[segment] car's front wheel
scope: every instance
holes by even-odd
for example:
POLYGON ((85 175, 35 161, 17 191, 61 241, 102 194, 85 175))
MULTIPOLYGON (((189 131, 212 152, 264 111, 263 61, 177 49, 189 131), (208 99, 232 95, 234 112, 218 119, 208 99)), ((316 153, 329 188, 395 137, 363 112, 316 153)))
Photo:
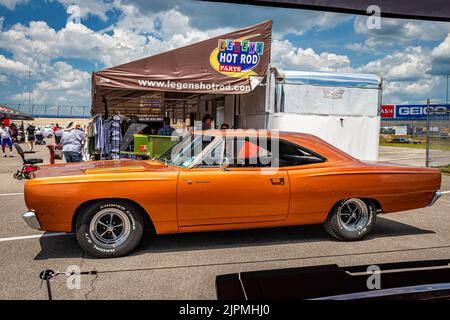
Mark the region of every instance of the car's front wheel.
POLYGON ((372 231, 375 225, 377 212, 376 207, 372 201, 364 199, 352 198, 343 201, 336 205, 332 210, 327 220, 324 225, 326 232, 336 239, 346 241, 353 241, 362 239, 372 231))
POLYGON ((116 200, 106 200, 93 203, 82 210, 77 218, 76 229, 76 233, 77 239, 82 249, 94 256, 102 258, 120 257, 128 254, 136 248, 142 238, 143 230, 143 221, 140 208, 133 204, 124 201, 116 200))

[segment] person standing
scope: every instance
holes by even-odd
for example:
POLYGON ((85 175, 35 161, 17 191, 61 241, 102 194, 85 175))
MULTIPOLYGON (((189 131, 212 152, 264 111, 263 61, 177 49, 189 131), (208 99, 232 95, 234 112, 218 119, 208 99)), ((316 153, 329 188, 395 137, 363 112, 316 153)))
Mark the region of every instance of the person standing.
POLYGON ((5 150, 7 144, 10 150, 10 157, 13 157, 12 142, 12 133, 11 129, 4 124, 4 122, 1 122, 0 127, 0 135, 1 141, 2 155, 3 159, 6 155, 5 150))
POLYGON ((54 133, 55 144, 58 145, 61 143, 61 138, 64 132, 61 128, 58 127, 58 128, 54 133))
POLYGON ((12 134, 12 138, 11 136, 13 143, 18 141, 18 132, 19 134, 17 126, 15 123, 11 123, 10 127, 12 134))
POLYGON ((34 147, 34 142, 36 138, 35 135, 36 131, 36 127, 35 127, 33 122, 30 122, 30 123, 26 130, 28 135, 28 142, 30 147, 30 151, 33 151, 34 147))
POLYGON ((159 129, 157 133, 157 135, 162 136, 171 136, 173 132, 175 129, 170 126, 170 123, 171 121, 169 117, 164 117, 163 121, 164 125, 164 126, 159 129))
POLYGON ((63 153, 67 163, 82 162, 82 149, 85 139, 85 134, 80 130, 81 126, 78 124, 70 124, 67 130, 63 134, 61 138, 61 143, 63 147, 63 153))
POLYGON ((212 114, 205 114, 203 118, 202 119, 202 130, 210 130, 212 126, 212 123, 213 119, 211 115, 212 114))

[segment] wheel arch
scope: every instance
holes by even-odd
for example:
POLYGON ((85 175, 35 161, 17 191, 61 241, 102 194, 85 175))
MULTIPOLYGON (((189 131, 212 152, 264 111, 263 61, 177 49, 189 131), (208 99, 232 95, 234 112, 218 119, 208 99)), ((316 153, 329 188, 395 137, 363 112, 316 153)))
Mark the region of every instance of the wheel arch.
POLYGON ((92 204, 101 201, 113 201, 115 200, 129 203, 134 205, 138 207, 142 216, 144 223, 144 230, 149 231, 156 233, 156 229, 151 217, 149 213, 137 202, 129 199, 121 198, 102 198, 98 199, 94 199, 84 202, 78 206, 73 215, 72 220, 72 232, 74 232, 76 228, 76 223, 77 219, 83 210, 92 204))
POLYGON ((345 199, 341 199, 334 204, 333 205, 330 209, 327 215, 327 220, 333 212, 333 209, 338 206, 344 201, 351 198, 356 198, 360 199, 364 201, 369 201, 373 203, 375 205, 377 214, 383 213, 383 209, 381 204, 377 199, 368 197, 360 197, 354 196, 356 197, 350 197, 345 199))

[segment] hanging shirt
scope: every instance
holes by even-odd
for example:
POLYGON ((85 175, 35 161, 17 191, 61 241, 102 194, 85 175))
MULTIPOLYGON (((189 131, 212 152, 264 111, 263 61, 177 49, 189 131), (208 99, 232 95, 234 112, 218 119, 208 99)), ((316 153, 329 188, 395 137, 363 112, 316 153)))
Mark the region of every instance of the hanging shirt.
POLYGON ((103 121, 101 116, 99 116, 95 118, 94 125, 95 146, 95 149, 98 150, 104 150, 104 138, 103 121))

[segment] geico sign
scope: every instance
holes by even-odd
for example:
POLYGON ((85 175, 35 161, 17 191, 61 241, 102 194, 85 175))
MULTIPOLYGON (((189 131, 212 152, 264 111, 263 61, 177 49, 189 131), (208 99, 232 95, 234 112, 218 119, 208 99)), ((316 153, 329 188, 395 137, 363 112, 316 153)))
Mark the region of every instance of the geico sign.
MULTIPOLYGON (((397 114, 397 116, 426 116, 427 114, 427 108, 429 108, 425 105, 423 106, 402 106, 398 107, 397 114)), ((430 106, 429 109, 430 111, 439 112, 444 112, 448 109, 447 108, 446 106, 430 106)))

